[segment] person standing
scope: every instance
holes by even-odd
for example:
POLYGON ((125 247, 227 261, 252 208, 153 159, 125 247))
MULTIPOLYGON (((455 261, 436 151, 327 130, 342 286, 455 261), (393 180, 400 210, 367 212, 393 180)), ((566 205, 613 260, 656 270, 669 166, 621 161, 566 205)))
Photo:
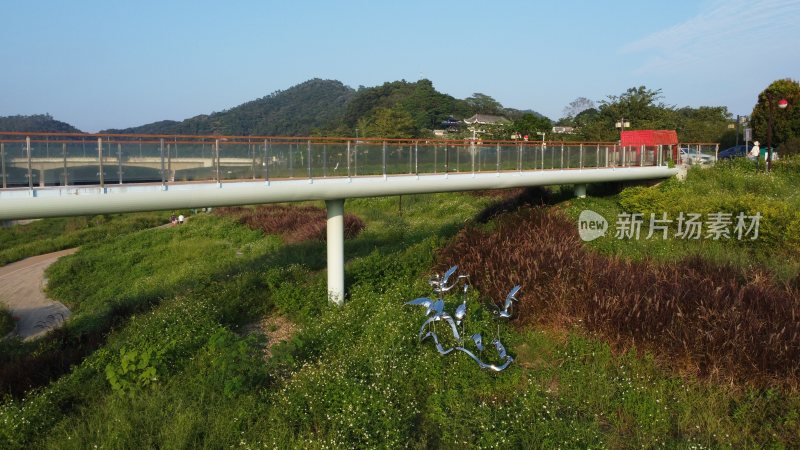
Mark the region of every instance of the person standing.
POLYGON ((753 146, 751 150, 748 155, 749 159, 757 161, 759 159, 760 153, 760 148, 759 141, 754 141, 753 146))

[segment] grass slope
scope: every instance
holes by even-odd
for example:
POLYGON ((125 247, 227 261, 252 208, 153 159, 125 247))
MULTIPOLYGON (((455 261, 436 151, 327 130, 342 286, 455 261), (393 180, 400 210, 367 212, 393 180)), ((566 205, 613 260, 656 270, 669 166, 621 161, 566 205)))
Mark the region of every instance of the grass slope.
MULTIPOLYGON (((502 374, 485 373, 463 355, 439 356, 429 343, 418 344, 415 335, 424 314, 403 302, 429 292, 425 281, 439 248, 490 201, 461 193, 403 197, 402 207, 397 197, 347 201, 346 209, 366 221, 365 231, 346 244, 349 301, 341 308, 330 307, 325 300, 324 242, 281 244, 275 237, 263 237, 228 219, 208 216, 180 227, 115 238, 74 255, 51 267, 53 294, 75 296, 76 324, 101 320, 114 305, 147 305, 117 320, 99 347, 62 377, 20 399, 7 398, 0 407, 0 448, 166 447, 177 448, 343 448, 386 447, 434 448, 675 447, 785 447, 794 445, 800 428, 800 397, 792 391, 716 385, 669 374, 651 356, 634 350, 619 354, 603 341, 578 331, 500 326, 500 334, 518 361, 502 374), (240 326, 272 311, 287 315, 302 328, 290 342, 273 347, 273 358, 263 360, 258 339, 238 334, 240 326)), ((498 331, 474 297, 468 318, 470 325, 490 333, 498 331)))
POLYGON ((135 214, 86 216, 67 218, 56 218, 39 220, 27 224, 4 228, 0 228, 0 266, 28 257, 75 247, 86 243, 100 241, 142 229, 152 227, 166 223, 167 213, 137 213, 135 214))

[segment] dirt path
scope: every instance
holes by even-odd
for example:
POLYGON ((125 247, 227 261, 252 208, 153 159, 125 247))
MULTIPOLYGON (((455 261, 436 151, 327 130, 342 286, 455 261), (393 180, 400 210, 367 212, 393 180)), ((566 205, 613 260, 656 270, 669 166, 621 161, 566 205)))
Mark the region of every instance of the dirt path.
POLYGON ((61 303, 48 299, 43 292, 45 285, 44 272, 47 267, 61 257, 74 253, 78 249, 69 249, 56 252, 32 257, 0 267, 0 299, 9 309, 17 324, 16 334, 25 340, 33 339, 61 325, 70 315, 70 311, 61 303))

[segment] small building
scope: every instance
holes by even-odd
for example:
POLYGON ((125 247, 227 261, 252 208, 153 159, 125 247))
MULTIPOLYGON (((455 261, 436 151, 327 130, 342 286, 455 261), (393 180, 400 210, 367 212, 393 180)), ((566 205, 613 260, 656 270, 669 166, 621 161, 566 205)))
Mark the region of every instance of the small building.
POLYGON ((649 147, 662 146, 671 146, 673 161, 678 161, 678 139, 676 130, 635 130, 633 131, 623 131, 621 134, 620 145, 624 147, 638 147, 645 146, 649 147))
POLYGON ((507 118, 500 116, 484 114, 476 114, 471 117, 463 120, 467 125, 473 125, 477 124, 482 125, 506 125, 512 123, 507 118))
POLYGON ((552 129, 552 133, 559 134, 574 134, 575 130, 574 127, 564 126, 553 126, 552 129))
POLYGON ((505 117, 485 114, 476 114, 471 117, 463 120, 468 126, 468 130, 472 132, 472 137, 473 139, 477 138, 477 135, 486 133, 488 129, 495 128, 499 128, 510 124, 512 122, 505 117))

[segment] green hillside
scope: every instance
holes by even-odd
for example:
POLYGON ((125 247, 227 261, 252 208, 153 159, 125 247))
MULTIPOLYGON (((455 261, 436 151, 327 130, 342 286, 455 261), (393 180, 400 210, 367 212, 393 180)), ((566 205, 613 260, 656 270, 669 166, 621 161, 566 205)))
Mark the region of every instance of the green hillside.
MULTIPOLYGON (((630 88, 620 95, 610 95, 595 106, 576 113, 569 112, 556 123, 574 128, 574 132, 563 134, 553 133, 551 120, 531 109, 516 109, 506 107, 489 95, 477 92, 462 100, 438 91, 430 79, 422 79, 414 82, 403 80, 387 82, 377 86, 354 89, 336 80, 312 79, 294 86, 219 112, 200 115, 180 121, 163 120, 134 127, 103 130, 99 133, 143 133, 147 134, 299 136, 352 136, 394 138, 434 137, 433 130, 445 128, 452 132, 446 136, 454 140, 472 136, 462 120, 476 114, 498 115, 509 119, 511 123, 505 127, 483 126, 482 138, 507 140, 511 133, 534 136, 542 133, 552 140, 595 141, 614 141, 620 136, 615 124, 620 117, 634 118, 634 129, 675 129, 681 142, 721 142, 721 149, 737 143, 736 130, 730 127, 734 119, 725 106, 677 107, 663 103, 661 90, 642 86, 630 88)), ((79 132, 74 126, 54 120, 50 115, 0 117, 0 131, 63 132, 79 132)), ((791 135, 782 132, 780 143, 791 135)), ((584 99, 587 105, 596 105, 591 100, 584 99)))
POLYGON ((224 111, 193 117, 180 122, 174 121, 161 121, 132 128, 103 130, 102 132, 115 133, 192 134, 257 135, 309 135, 317 133, 321 130, 330 130, 336 128, 341 122, 346 103, 354 94, 354 90, 338 81, 330 80, 312 79, 283 91, 277 91, 260 99, 254 100, 224 111))
POLYGON ((415 82, 408 82, 404 80, 384 83, 380 86, 360 89, 354 97, 348 104, 344 118, 345 125, 350 128, 358 127, 360 122, 362 128, 367 128, 381 117, 382 112, 388 110, 409 121, 411 134, 418 135, 425 129, 430 130, 437 128, 441 122, 449 117, 463 118, 475 114, 475 109, 468 102, 437 91, 430 80, 425 79, 415 82))
POLYGON ((77 133, 81 133, 82 131, 67 123, 56 120, 49 114, 40 114, 27 116, 20 115, 0 117, 0 130, 14 132, 54 132, 77 133))
MULTIPOLYGON (((521 111, 505 107, 487 94, 476 93, 463 100, 437 91, 432 82, 426 79, 413 82, 403 80, 389 82, 373 87, 360 87, 356 90, 336 80, 313 79, 223 111, 200 115, 180 121, 163 120, 134 127, 104 129, 99 133, 122 133, 207 135, 211 134, 234 135, 310 136, 315 135, 353 136, 358 128, 361 136, 401 138, 432 136, 432 130, 442 127, 442 122, 449 119, 459 121, 476 113, 502 115, 514 120, 522 117, 525 112, 538 117, 544 117, 532 110, 521 111)), ((48 115, 0 117, 0 131, 59 132, 81 132, 68 124, 57 121, 48 115)))

